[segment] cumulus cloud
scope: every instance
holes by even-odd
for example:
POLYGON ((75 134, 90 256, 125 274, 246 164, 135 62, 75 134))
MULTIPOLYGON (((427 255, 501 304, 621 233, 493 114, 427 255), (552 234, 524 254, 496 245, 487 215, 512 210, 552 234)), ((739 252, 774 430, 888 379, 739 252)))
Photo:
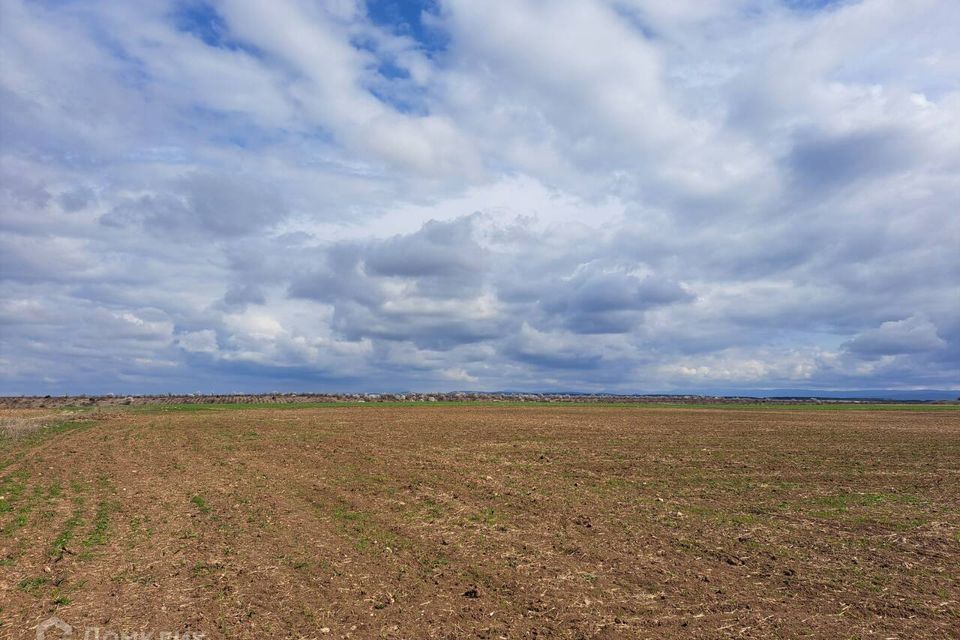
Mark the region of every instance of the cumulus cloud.
POLYGON ((408 278, 416 281, 417 294, 429 297, 453 297, 467 293, 479 283, 479 277, 484 269, 484 249, 472 238, 471 217, 448 222, 429 221, 418 231, 412 234, 393 237, 372 247, 364 261, 367 269, 373 275, 391 277, 408 278))
POLYGON ((938 334, 936 326, 926 318, 918 314, 902 320, 884 322, 879 327, 861 332, 843 345, 848 352, 867 357, 921 353, 943 349, 948 345, 938 334))
POLYGON ((639 276, 617 270, 607 271, 597 267, 594 262, 580 267, 571 277, 545 284, 539 306, 549 315, 557 317, 569 329, 578 334, 628 333, 642 321, 642 312, 647 309, 681 301, 689 301, 693 296, 676 283, 650 275, 639 276))
POLYGON ((371 1, 336 2, 37 3, 3 0, 0 24, 0 343, 0 392, 501 388, 651 391, 696 389, 956 387, 960 384, 960 223, 955 212, 960 196, 960 53, 954 32, 960 5, 945 0, 844 2, 588 0, 426 1, 400 16, 371 1))

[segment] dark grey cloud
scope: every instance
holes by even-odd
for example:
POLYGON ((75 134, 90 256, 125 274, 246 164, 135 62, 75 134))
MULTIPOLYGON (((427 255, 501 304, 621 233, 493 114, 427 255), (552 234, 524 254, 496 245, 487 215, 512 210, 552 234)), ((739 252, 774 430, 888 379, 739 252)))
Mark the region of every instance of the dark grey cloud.
POLYGON ((322 251, 318 257, 325 265, 295 280, 291 288, 292 295, 326 301, 349 299, 369 307, 375 307, 384 303, 387 295, 385 288, 391 284, 407 287, 407 295, 431 298, 454 298, 476 294, 485 272, 487 252, 478 244, 473 234, 473 215, 447 222, 429 221, 418 231, 379 241, 362 244, 352 243, 337 244, 322 251))
POLYGON ((603 354, 584 343, 566 339, 562 335, 541 333, 525 325, 518 333, 506 341, 503 350, 504 355, 512 359, 535 367, 541 370, 595 371, 603 365, 603 354))
POLYGON ((35 210, 45 208, 51 199, 51 195, 42 182, 20 172, 4 171, 0 174, 0 196, 5 208, 26 208, 35 210))
POLYGON ((801 132, 796 138, 786 161, 788 167, 797 183, 795 187, 798 192, 817 194, 837 188, 851 185, 859 180, 878 179, 896 171, 914 166, 921 151, 917 140, 906 132, 892 127, 829 135, 831 134, 801 132))
POLYGON ((175 181, 167 192, 125 198, 100 218, 101 224, 111 227, 141 227, 153 233, 170 234, 189 239, 192 234, 199 234, 193 240, 205 242, 215 239, 228 238, 255 234, 281 222, 290 213, 282 198, 272 187, 257 180, 229 177, 221 174, 193 173, 175 181))
POLYGON ((506 330, 501 319, 478 317, 468 310, 430 309, 375 310, 349 304, 337 306, 331 326, 348 340, 354 341, 366 338, 395 341, 407 341, 426 349, 449 349, 455 346, 500 338, 506 330))
POLYGON ((566 280, 551 282, 544 286, 540 306, 546 314, 560 318, 565 326, 575 333, 589 334, 628 333, 642 323, 642 312, 655 307, 694 299, 692 295, 675 282, 653 276, 639 276, 617 271, 605 271, 592 264, 566 280))
POLYGON ((395 237, 370 247, 364 257, 364 264, 367 272, 372 275, 413 279, 419 294, 427 296, 453 296, 476 290, 486 266, 486 252, 473 237, 474 216, 470 216, 447 222, 429 221, 416 233, 395 237))
POLYGON ((245 283, 231 287, 224 295, 223 300, 224 308, 232 310, 243 310, 249 305, 253 304, 258 305, 262 305, 266 304, 266 297, 262 288, 252 283, 245 283))
POLYGON ((81 185, 64 192, 58 196, 58 202, 63 209, 68 212, 75 212, 83 209, 95 202, 97 198, 96 193, 89 187, 81 185))
POLYGON ((323 265, 294 279, 289 290, 291 297, 311 299, 331 305, 334 310, 331 326, 351 341, 371 337, 389 340, 409 340, 419 345, 434 347, 476 342, 497 337, 504 320, 484 311, 477 297, 483 295, 482 283, 489 271, 488 252, 479 245, 474 235, 475 216, 465 216, 448 222, 428 221, 417 231, 374 242, 336 244, 315 255, 323 265))
POLYGON ((339 301, 355 303, 367 307, 376 307, 382 304, 385 295, 380 282, 368 276, 364 268, 362 247, 351 244, 332 246, 324 252, 318 251, 314 253, 314 261, 322 263, 319 267, 295 278, 290 286, 290 293, 293 297, 313 299, 325 303, 334 304, 339 301))

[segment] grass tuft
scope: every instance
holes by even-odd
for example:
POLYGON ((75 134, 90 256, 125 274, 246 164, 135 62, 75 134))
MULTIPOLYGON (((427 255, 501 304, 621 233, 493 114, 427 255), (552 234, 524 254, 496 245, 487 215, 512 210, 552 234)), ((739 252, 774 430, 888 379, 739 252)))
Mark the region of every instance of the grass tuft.
POLYGON ((209 513, 211 509, 207 503, 204 498, 199 495, 194 495, 189 501, 196 506, 201 513, 205 514, 209 513))

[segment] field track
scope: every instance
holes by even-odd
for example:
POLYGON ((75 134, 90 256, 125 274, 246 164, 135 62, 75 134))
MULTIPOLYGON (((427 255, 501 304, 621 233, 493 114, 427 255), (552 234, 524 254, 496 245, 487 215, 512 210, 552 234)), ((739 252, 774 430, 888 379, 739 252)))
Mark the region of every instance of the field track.
POLYGON ((368 406, 159 411, 148 408, 65 414, 45 409, 0 411, 8 428, 0 441, 0 637, 35 638, 36 625, 53 614, 77 627, 116 631, 193 631, 220 638, 960 638, 960 410, 818 411, 580 406, 368 406))

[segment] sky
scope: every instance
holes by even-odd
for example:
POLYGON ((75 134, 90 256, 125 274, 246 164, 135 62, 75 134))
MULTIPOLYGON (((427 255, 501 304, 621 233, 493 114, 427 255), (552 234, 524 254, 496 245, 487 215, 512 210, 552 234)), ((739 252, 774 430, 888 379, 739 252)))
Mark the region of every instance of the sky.
POLYGON ((960 3, 953 0, 327 0, 42 1, 0 0, 0 394, 310 391, 519 390, 647 393, 797 389, 960 389, 960 3))

